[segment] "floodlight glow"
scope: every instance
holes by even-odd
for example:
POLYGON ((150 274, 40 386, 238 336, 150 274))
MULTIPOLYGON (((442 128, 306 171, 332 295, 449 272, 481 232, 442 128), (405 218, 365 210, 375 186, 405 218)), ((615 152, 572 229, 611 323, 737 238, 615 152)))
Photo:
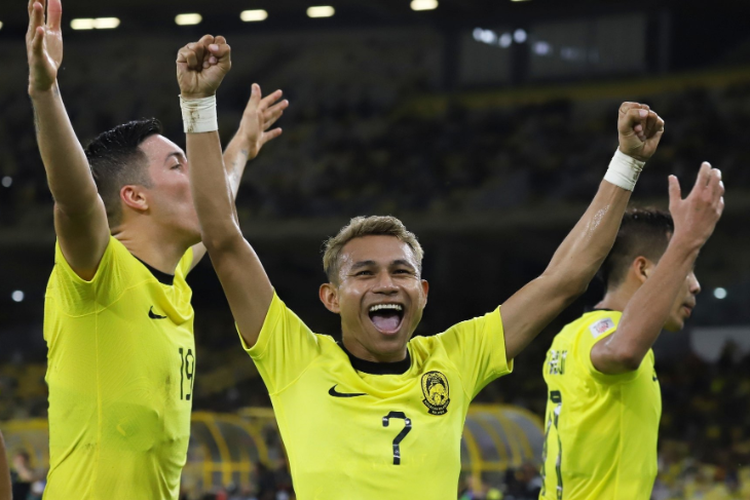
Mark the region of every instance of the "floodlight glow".
POLYGON ((500 36, 499 41, 499 45, 503 48, 507 48, 511 46, 513 39, 512 35, 509 33, 504 33, 500 36))
POLYGON ((90 30, 94 29, 95 23, 95 19, 85 18, 72 19, 70 26, 74 30, 90 30))
POLYGON ((726 298, 728 294, 726 289, 721 287, 718 287, 714 289, 713 293, 715 298, 721 300, 726 298))
POLYGON ((313 18, 324 18, 333 16, 335 13, 335 9, 331 6, 314 6, 307 9, 307 13, 308 17, 313 18))
POLYGON ((195 25, 202 23, 202 16, 197 13, 187 13, 185 14, 180 14, 175 17, 175 23, 180 26, 195 25))
POLYGON ((8 176, 4 176, 2 179, 2 186, 6 188, 10 188, 13 182, 13 181, 12 177, 8 176))
POLYGON ((25 296, 24 292, 20 290, 13 291, 11 297, 13 301, 17 302, 21 302, 23 301, 25 296))
POLYGON ((521 2, 528 1, 530 0, 510 0, 513 2, 521 2))
POLYGON ((241 12, 240 17, 242 21, 247 22, 255 22, 262 21, 268 18, 268 14, 266 10, 260 9, 253 10, 248 10, 241 12))
POLYGON ((534 43, 533 47, 533 51, 536 55, 545 56, 550 54, 552 50, 550 44, 543 41, 539 41, 534 43))
POLYGON ((528 36, 526 31, 522 29, 518 29, 514 32, 513 37, 514 41, 520 44, 525 42, 526 41, 528 36))
POLYGON ((3 26, 3 23, 4 22, 0 21, 0 30, 1 30, 3 26))
POLYGON ((88 18, 79 18, 71 20, 71 28, 75 30, 109 29, 117 28, 120 24, 120 19, 113 17, 109 17, 107 18, 98 18, 94 19, 88 18))
POLYGON ((438 0, 412 0, 410 5, 412 10, 417 11, 435 10, 438 6, 438 0))

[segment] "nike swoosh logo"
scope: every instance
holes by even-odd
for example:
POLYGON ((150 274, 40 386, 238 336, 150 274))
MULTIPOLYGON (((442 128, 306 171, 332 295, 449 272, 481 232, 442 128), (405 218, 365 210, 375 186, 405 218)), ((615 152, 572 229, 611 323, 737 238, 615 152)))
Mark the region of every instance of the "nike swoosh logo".
POLYGON ((151 319, 166 319, 167 317, 168 316, 159 315, 153 312, 153 306, 151 306, 151 307, 148 314, 151 319))
POLYGON ((328 394, 334 397, 347 398, 362 396, 367 395, 367 393, 343 393, 336 391, 336 388, 337 384, 336 384, 329 390, 328 394))

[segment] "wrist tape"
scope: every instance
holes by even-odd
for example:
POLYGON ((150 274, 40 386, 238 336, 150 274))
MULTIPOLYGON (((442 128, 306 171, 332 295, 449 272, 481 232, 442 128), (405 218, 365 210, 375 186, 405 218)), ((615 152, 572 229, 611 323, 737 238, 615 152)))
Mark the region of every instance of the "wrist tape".
POLYGON ((218 123, 216 103, 216 95, 204 98, 192 99, 185 99, 180 95, 180 101, 182 112, 184 128, 184 133, 201 133, 218 131, 218 123))
POLYGON ((617 186, 630 191, 633 191, 636 183, 645 163, 646 162, 637 160, 623 153, 618 149, 615 153, 609 165, 609 167, 604 177, 605 180, 617 186))

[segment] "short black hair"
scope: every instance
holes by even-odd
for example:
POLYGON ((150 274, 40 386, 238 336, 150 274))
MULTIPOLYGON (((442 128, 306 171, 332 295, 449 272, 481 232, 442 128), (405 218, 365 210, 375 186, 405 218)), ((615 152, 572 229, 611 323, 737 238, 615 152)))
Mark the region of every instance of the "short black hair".
POLYGON ((88 144, 85 151, 97 188, 105 206, 110 227, 114 227, 121 222, 122 208, 120 201, 120 191, 123 186, 131 184, 137 184, 149 187, 151 181, 148 172, 148 167, 146 155, 139 147, 148 137, 162 133, 161 123, 155 118, 132 121, 118 126, 101 134, 88 144))
POLYGON ((632 261, 641 255, 655 262, 659 260, 668 246, 670 236, 674 231, 674 224, 671 215, 667 212, 652 208, 631 208, 626 211, 613 247, 600 269, 599 275, 603 282, 606 290, 619 286, 624 280, 632 261))

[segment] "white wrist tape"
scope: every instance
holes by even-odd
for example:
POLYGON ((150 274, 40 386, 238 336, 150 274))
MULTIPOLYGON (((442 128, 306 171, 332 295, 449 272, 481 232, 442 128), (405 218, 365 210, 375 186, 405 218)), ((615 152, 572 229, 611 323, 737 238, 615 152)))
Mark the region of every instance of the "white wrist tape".
POLYGON ((185 99, 180 95, 180 99, 185 133, 201 133, 218 131, 218 123, 216 103, 216 96, 194 99, 185 99))
POLYGON ((618 149, 615 153, 611 161, 608 169, 604 177, 605 180, 617 186, 630 191, 633 191, 645 162, 637 160, 623 153, 618 149))

